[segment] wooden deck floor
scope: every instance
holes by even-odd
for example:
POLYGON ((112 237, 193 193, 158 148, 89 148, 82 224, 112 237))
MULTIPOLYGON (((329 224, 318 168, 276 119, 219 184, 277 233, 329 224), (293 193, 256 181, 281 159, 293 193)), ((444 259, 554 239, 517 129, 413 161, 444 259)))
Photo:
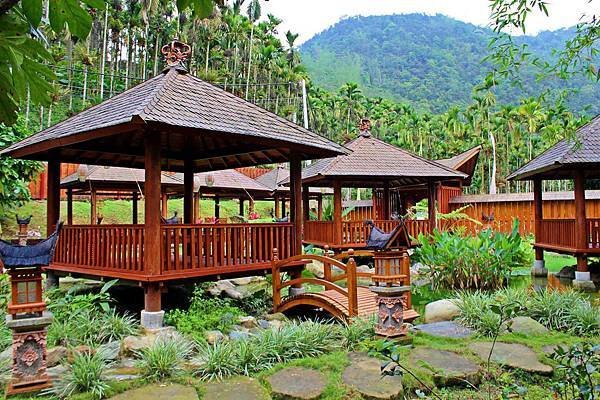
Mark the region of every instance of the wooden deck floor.
MULTIPOLYGON (((334 290, 325 290, 325 291, 313 293, 306 293, 286 298, 277 311, 284 312, 293 308, 308 307, 321 308, 336 318, 347 321, 349 317, 348 306, 348 300, 346 296, 334 290)), ((377 313, 376 295, 366 287, 359 286, 357 289, 358 309, 358 317, 367 318, 377 313)), ((405 311, 404 320, 410 322, 419 316, 417 312, 412 309, 405 311)))

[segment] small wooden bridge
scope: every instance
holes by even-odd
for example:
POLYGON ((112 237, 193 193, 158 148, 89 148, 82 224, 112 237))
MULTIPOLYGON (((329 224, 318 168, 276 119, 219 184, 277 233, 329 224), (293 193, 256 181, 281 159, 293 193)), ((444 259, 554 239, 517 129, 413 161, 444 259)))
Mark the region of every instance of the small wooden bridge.
MULTIPOLYGON (((370 279, 372 274, 367 272, 358 272, 352 250, 347 253, 349 257, 346 264, 339 260, 324 256, 308 254, 293 256, 283 260, 279 260, 277 250, 275 249, 272 263, 273 293, 274 312, 284 312, 294 309, 307 308, 322 309, 337 319, 348 323, 354 318, 369 318, 377 313, 376 295, 366 286, 359 285, 358 278, 370 279), (323 278, 307 277, 305 278, 298 274, 285 281, 281 269, 287 269, 291 265, 304 265, 315 261, 323 264, 324 274, 323 278), (324 287, 323 291, 303 291, 297 294, 293 294, 293 288, 301 288, 305 284, 324 287), (282 290, 286 288, 290 294, 283 298, 282 290), (341 273, 334 275, 334 267, 340 269, 341 273), (338 285, 342 281, 347 282, 345 287, 338 285)), ((407 308, 404 313, 404 320, 409 323, 419 316, 411 307, 409 294, 407 308)), ((363 250, 360 255, 366 255, 363 250)), ((305 285, 304 290, 308 289, 305 285)))

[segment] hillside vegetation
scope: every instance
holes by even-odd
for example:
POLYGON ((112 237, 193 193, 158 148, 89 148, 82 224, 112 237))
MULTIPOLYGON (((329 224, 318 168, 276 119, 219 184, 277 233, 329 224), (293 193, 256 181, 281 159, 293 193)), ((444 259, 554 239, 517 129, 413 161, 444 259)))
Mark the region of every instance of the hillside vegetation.
MULTIPOLYGON (((488 43, 493 34, 491 30, 455 20, 442 15, 430 16, 419 14, 355 17, 343 20, 309 40, 300 49, 303 62, 314 82, 328 90, 336 90, 346 82, 357 82, 367 96, 390 98, 410 104, 422 111, 443 112, 453 105, 464 106, 471 102, 472 88, 481 82, 490 67, 481 61, 489 54, 488 43)), ((597 85, 581 77, 567 81, 559 80, 538 82, 533 68, 529 68, 523 75, 525 97, 520 88, 503 85, 497 89, 498 102, 504 104, 518 104, 520 98, 539 95, 545 88, 565 88, 580 89, 569 102, 572 109, 582 112, 590 104, 589 114, 600 113, 600 91, 597 85)), ((517 43, 525 43, 534 54, 546 59, 552 57, 552 49, 559 49, 574 33, 573 29, 565 29, 557 31, 541 33, 535 36, 523 36, 515 38, 517 43)))

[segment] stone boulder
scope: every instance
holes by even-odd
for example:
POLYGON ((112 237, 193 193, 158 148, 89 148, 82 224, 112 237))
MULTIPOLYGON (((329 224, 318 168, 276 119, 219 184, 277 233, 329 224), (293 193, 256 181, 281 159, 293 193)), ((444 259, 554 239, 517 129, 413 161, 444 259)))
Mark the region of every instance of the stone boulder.
POLYGON ((221 331, 215 330, 211 330, 209 331, 205 331, 204 333, 204 337, 206 340, 208 344, 213 345, 227 340, 227 336, 224 335, 221 331))
POLYGON ((469 328, 461 325, 454 321, 442 321, 440 322, 436 322, 417 325, 412 328, 412 331, 421 332, 434 336, 456 339, 468 338, 476 334, 469 328))
POLYGON ((150 347, 158 340, 163 340, 167 341, 172 340, 184 340, 183 336, 172 327, 165 327, 163 328, 143 331, 140 336, 128 336, 123 339, 121 343, 121 355, 126 356, 133 355, 137 352, 150 347))
POLYGON ((425 323, 430 323, 444 321, 450 321, 454 319, 460 315, 460 310, 457 304, 458 299, 442 299, 430 303, 425 306, 425 312, 424 319, 425 323))
POLYGON ((324 276, 324 267, 322 262, 315 260, 312 261, 312 262, 306 265, 306 269, 310 272, 316 277, 319 278, 323 278, 324 276))
POLYGON ((68 357, 68 348, 61 346, 56 346, 47 349, 47 354, 46 358, 47 362, 47 367, 53 367, 60 364, 64 360, 68 357))
POLYGON ((287 367, 266 378, 271 387, 271 391, 274 397, 282 399, 297 400, 308 400, 320 398, 326 386, 327 379, 321 372, 310 369, 298 367, 287 367))
POLYGON ((349 353, 350 364, 344 371, 342 377, 344 384, 361 394, 362 398, 374 400, 392 400, 401 399, 403 395, 402 377, 400 375, 390 376, 382 376, 381 369, 381 361, 375 358, 370 357, 363 353, 349 353))
POLYGON ((223 296, 238 300, 242 300, 252 296, 257 293, 268 289, 269 285, 264 277, 245 277, 239 278, 218 281, 212 284, 208 291, 212 295, 216 297, 219 296, 223 296))
POLYGON ((258 327, 258 324, 256 318, 252 316, 243 316, 238 318, 238 321, 241 326, 245 328, 250 329, 258 327))
POLYGON ((576 278, 575 277, 576 266, 564 266, 559 272, 555 273, 555 276, 560 279, 568 279, 572 280, 576 278))
POLYGON ((523 316, 518 316, 510 320, 508 325, 506 323, 502 329, 507 331, 509 325, 511 331, 515 333, 527 335, 539 335, 548 333, 550 331, 546 327, 537 321, 529 317, 523 316))

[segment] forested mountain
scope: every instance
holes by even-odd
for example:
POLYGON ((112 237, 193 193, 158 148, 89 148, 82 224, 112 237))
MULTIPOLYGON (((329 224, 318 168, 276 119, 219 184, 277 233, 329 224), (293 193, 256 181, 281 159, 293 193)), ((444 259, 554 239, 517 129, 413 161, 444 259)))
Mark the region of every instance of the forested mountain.
MULTIPOLYGON (((490 67, 481 61, 489 54, 488 43, 492 34, 491 30, 466 23, 441 15, 406 14, 402 15, 355 17, 343 20, 303 44, 300 50, 303 62, 307 67, 313 81, 328 90, 334 90, 347 82, 357 82, 367 96, 379 96, 409 103, 421 111, 443 112, 453 105, 463 106, 471 103, 473 86, 481 82, 490 67)), ((570 108, 583 112, 586 106, 591 106, 587 113, 594 115, 600 112, 600 84, 593 84, 584 77, 569 80, 537 81, 535 71, 532 66, 523 73, 525 94, 520 88, 503 85, 495 93, 499 103, 517 105, 522 97, 537 96, 546 87, 575 88, 580 89, 569 101, 570 108)), ((526 43, 534 54, 544 58, 552 57, 552 49, 560 49, 573 34, 572 28, 542 33, 535 36, 522 36, 514 38, 517 43, 526 43)))

